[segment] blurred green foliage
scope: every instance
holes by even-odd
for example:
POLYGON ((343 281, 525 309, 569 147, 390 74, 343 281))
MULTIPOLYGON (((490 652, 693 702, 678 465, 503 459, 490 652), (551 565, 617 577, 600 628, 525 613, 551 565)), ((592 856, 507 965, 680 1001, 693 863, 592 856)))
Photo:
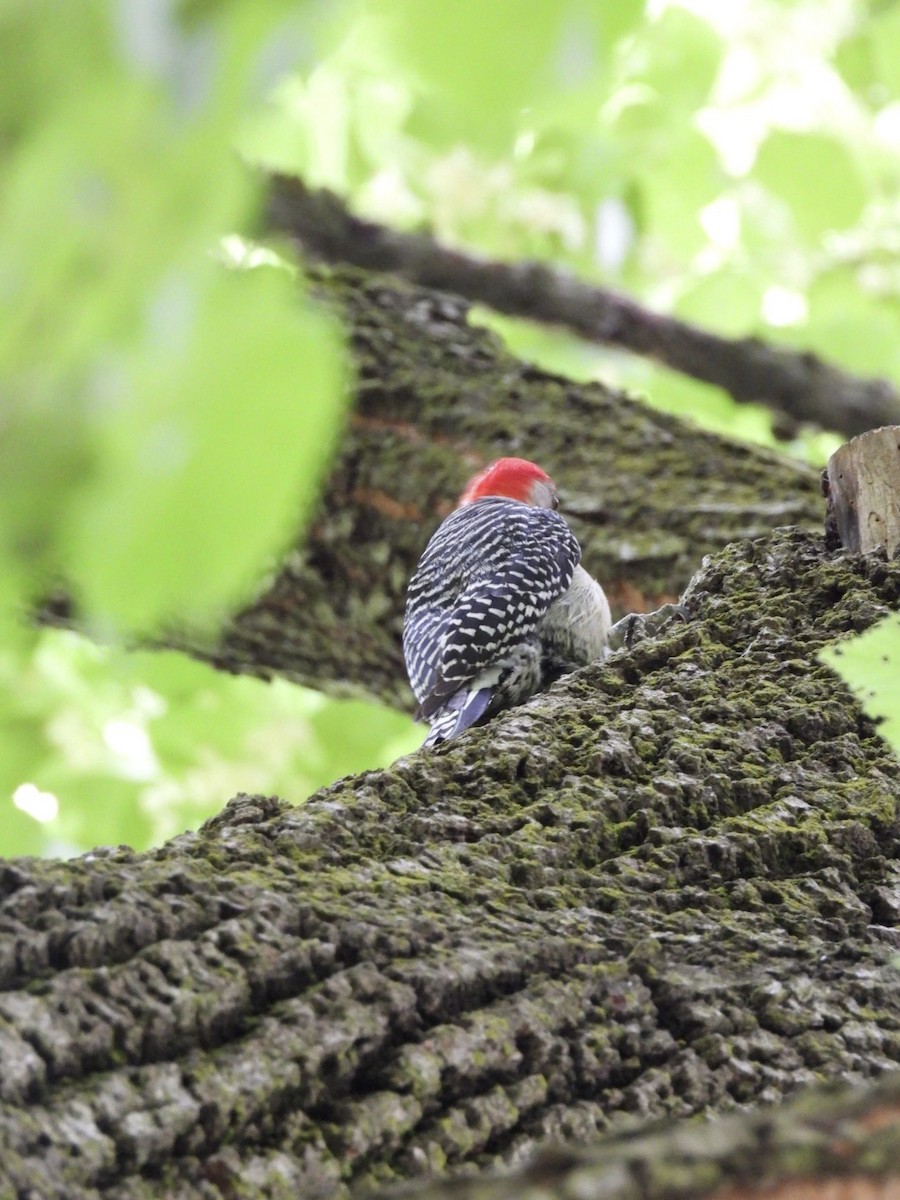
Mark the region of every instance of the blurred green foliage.
POLYGON ((867 713, 877 722, 879 734, 891 745, 895 753, 900 755, 900 621, 900 615, 894 614, 863 634, 849 638, 825 649, 819 654, 822 661, 836 671, 854 692, 867 713))
MULTIPOLYGON (((441 4, 426 0, 0 0, 4 70, 0 85, 0 373, 0 682, 0 853, 69 852, 112 840, 143 846, 196 823, 238 789, 277 791, 295 801, 341 773, 385 762, 419 740, 407 719, 375 708, 340 705, 293 687, 226 678, 176 655, 130 655, 53 631, 33 632, 22 617, 31 599, 58 578, 72 582, 95 630, 107 641, 176 619, 202 629, 243 598, 304 520, 339 434, 349 376, 340 331, 307 302, 289 266, 238 238, 258 225, 257 165, 288 169, 343 192, 357 211, 406 227, 428 225, 443 240, 503 258, 543 257, 727 334, 754 333, 823 352, 852 369, 899 379, 900 210, 900 6, 859 0, 505 0, 441 4)), ((650 401, 737 436, 772 442, 769 414, 655 367, 526 324, 486 315, 518 353, 583 378, 594 376, 647 393, 650 401)), ((840 439, 824 431, 801 431, 789 449, 820 463, 840 439)))
POLYGON ((103 647, 73 633, 45 629, 17 662, 7 652, 0 660, 0 671, 15 678, 15 692, 0 692, 0 727, 3 731, 5 779, 16 779, 3 819, 3 852, 69 854, 97 844, 153 845, 201 822, 237 791, 275 793, 292 802, 301 801, 316 788, 340 775, 388 764, 411 748, 408 723, 388 710, 359 702, 336 702, 281 680, 268 684, 252 678, 227 676, 176 652, 130 652, 103 647))

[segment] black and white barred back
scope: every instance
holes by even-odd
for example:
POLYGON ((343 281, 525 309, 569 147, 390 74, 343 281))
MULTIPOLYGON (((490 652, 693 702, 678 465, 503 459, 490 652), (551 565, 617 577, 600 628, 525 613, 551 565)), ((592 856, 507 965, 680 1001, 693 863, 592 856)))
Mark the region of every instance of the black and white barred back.
POLYGON ((580 558, 580 546, 564 521, 555 511, 500 497, 485 497, 454 511, 432 536, 409 586, 404 624, 403 645, 410 682, 420 706, 418 714, 432 725, 426 746, 459 734, 485 714, 521 701, 540 687, 542 649, 539 631, 550 606, 567 591, 580 558))

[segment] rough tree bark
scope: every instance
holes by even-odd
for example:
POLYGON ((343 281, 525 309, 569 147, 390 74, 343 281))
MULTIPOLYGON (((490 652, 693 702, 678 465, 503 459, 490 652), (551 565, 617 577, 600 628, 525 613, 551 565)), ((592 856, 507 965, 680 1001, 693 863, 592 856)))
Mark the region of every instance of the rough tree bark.
MULTIPOLYGON (((338 782, 298 809, 268 797, 238 797, 202 829, 147 855, 110 849, 67 863, 21 861, 0 865, 0 1199, 140 1200, 144 1197, 330 1197, 428 1174, 519 1165, 547 1139, 570 1143, 632 1127, 636 1119, 719 1113, 777 1101, 807 1083, 866 1080, 900 1063, 900 819, 900 766, 840 681, 815 656, 827 641, 869 626, 900 603, 900 560, 826 551, 814 473, 701 433, 599 389, 580 389, 511 362, 480 334, 466 330, 458 303, 369 280, 343 299, 362 308, 353 328, 361 364, 361 404, 308 550, 288 563, 264 598, 210 654, 231 666, 340 682, 344 671, 380 695, 399 694, 395 623, 406 570, 446 497, 478 458, 545 443, 595 570, 654 597, 679 590, 703 551, 715 550, 684 596, 692 619, 586 670, 438 752, 413 754, 388 770, 338 782), (600 455, 584 433, 598 428, 609 442, 600 455), (340 631, 333 649, 313 644, 340 631)), ((565 1156, 544 1160, 545 1195, 565 1195, 565 1156)), ((514 1179, 489 1194, 520 1196, 514 1179)), ((701 1163, 693 1194, 709 1188, 701 1163)))
POLYGON ((900 999, 895 961, 900 942, 900 766, 814 650, 847 630, 864 628, 899 602, 900 562, 826 555, 818 536, 789 530, 720 552, 688 592, 692 622, 581 673, 439 753, 418 753, 385 771, 338 783, 298 810, 264 798, 239 798, 202 830, 145 856, 110 850, 70 863, 11 863, 2 868, 0 1177, 9 1196, 72 1197, 326 1196, 423 1172, 517 1163, 544 1139, 580 1140, 636 1116, 680 1116, 769 1102, 822 1078, 864 1079, 900 1062, 900 999))

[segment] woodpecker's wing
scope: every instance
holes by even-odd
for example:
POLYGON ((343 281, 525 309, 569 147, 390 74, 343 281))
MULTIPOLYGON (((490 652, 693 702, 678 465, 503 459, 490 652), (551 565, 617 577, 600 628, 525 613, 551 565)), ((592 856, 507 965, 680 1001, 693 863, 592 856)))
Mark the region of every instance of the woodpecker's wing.
POLYGON ((403 643, 410 677, 423 716, 428 717, 442 707, 448 699, 537 631, 551 603, 567 591, 580 557, 580 546, 563 519, 554 511, 491 496, 454 512, 439 528, 428 545, 409 588, 403 643))

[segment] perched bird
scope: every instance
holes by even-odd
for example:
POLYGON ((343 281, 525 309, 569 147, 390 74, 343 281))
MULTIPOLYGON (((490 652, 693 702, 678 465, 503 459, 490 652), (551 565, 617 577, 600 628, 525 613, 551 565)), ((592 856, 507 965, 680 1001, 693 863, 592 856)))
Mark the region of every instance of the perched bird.
POLYGON ((418 715, 432 726, 424 745, 433 746, 542 690, 560 676, 605 654, 610 621, 610 608, 601 586, 580 566, 581 547, 557 510, 557 491, 551 478, 534 463, 518 458, 501 458, 472 479, 463 493, 456 510, 440 525, 428 544, 409 585, 402 642, 410 682, 419 703, 418 715))

